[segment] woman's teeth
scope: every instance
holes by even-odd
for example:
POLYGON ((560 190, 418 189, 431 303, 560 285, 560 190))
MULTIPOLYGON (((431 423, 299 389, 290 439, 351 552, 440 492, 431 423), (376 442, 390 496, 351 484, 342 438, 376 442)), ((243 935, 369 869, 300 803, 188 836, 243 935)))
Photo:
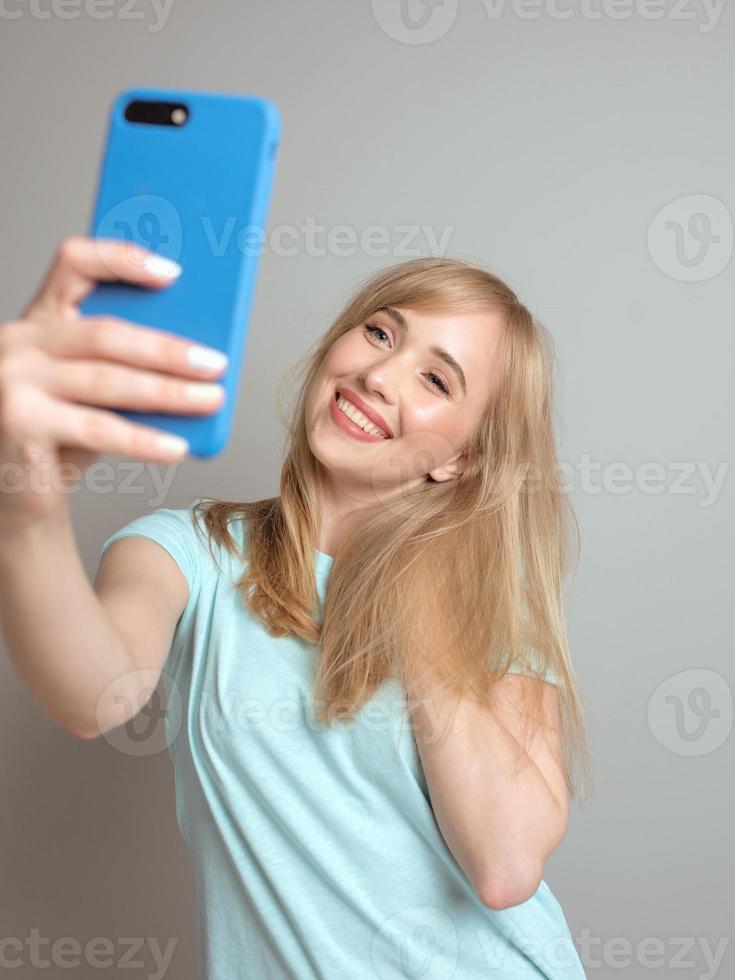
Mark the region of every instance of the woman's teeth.
POLYGON ((388 434, 378 428, 362 413, 350 402, 340 395, 337 395, 337 407, 352 420, 355 424, 368 433, 385 439, 389 438, 388 434))

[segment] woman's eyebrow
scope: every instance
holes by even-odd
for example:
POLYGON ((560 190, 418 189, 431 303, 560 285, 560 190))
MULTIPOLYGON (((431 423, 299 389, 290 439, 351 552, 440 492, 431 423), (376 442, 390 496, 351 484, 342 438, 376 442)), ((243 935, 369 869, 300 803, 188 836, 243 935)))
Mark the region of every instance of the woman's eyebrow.
MULTIPOLYGON (((467 384, 464 372, 460 364, 446 349, 435 345, 428 348, 432 353, 446 362, 454 371, 457 376, 465 396, 467 393, 467 384)), ((384 312, 391 317, 404 332, 408 332, 409 325, 402 313, 393 307, 387 306, 378 308, 377 312, 384 312)))

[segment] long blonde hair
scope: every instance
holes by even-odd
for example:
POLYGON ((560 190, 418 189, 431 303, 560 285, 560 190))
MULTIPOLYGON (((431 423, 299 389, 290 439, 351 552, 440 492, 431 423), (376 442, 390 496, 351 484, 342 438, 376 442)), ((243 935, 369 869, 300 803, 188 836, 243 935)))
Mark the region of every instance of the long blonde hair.
MULTIPOLYGON (((576 532, 575 564, 579 557, 579 531, 576 518, 558 478, 552 401, 554 356, 550 335, 502 280, 478 264, 450 257, 429 257, 399 263, 365 279, 325 333, 293 367, 279 387, 297 391, 296 402, 282 419, 289 431, 280 480, 280 496, 252 502, 199 501, 194 516, 202 516, 210 539, 238 554, 227 524, 244 517, 245 571, 235 584, 245 604, 273 637, 293 635, 319 647, 314 689, 315 717, 322 724, 351 719, 389 677, 396 677, 408 691, 416 680, 456 699, 470 696, 492 709, 494 683, 514 664, 557 674, 558 716, 568 790, 580 801, 592 781, 582 708, 568 649, 563 604, 563 578, 569 562, 569 531, 576 532), (305 422, 305 397, 333 342, 385 305, 435 312, 499 311, 504 321, 498 390, 466 443, 467 465, 458 476, 443 482, 426 481, 369 510, 340 545, 331 568, 322 622, 319 618, 313 550, 318 549, 323 466, 310 449, 305 422), (304 376, 298 385, 290 381, 299 372, 304 376)), ((543 722, 541 680, 527 684, 523 711, 528 739, 543 722)))

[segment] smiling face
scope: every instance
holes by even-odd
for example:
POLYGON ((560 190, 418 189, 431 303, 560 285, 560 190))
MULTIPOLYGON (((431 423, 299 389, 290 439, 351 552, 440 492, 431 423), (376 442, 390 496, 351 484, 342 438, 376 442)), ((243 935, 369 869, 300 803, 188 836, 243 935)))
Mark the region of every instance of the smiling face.
POLYGON ((308 438, 312 451, 324 466, 331 488, 348 490, 353 500, 368 503, 381 495, 424 482, 428 472, 434 480, 447 480, 461 471, 465 463, 460 450, 489 404, 497 383, 499 346, 504 329, 502 315, 496 312, 468 313, 421 312, 404 307, 386 307, 376 312, 338 338, 331 347, 307 395, 305 408, 308 438), (358 425, 343 414, 335 397, 338 392, 362 405, 363 416, 372 414, 378 427, 393 434, 388 438, 360 428, 366 420, 348 408, 358 425))

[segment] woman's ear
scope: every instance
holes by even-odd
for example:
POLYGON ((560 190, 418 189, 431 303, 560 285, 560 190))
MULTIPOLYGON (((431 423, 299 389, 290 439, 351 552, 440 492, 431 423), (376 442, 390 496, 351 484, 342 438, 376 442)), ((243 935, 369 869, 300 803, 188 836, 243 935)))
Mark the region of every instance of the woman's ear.
POLYGON ((467 458, 465 452, 461 452, 445 463, 433 470, 428 473, 435 482, 443 482, 455 478, 462 473, 467 463, 467 458))

